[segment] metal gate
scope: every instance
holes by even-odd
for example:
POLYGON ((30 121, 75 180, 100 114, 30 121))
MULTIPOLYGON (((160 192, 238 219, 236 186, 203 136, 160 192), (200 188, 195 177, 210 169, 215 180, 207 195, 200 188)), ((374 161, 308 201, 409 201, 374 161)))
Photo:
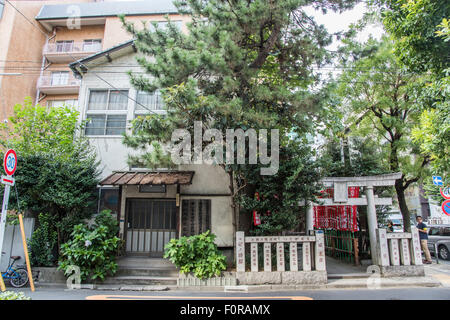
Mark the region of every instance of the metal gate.
POLYGON ((126 243, 126 253, 148 255, 155 257, 161 257, 164 251, 164 247, 172 238, 176 238, 176 204, 174 200, 138 199, 127 199, 127 220, 126 243))

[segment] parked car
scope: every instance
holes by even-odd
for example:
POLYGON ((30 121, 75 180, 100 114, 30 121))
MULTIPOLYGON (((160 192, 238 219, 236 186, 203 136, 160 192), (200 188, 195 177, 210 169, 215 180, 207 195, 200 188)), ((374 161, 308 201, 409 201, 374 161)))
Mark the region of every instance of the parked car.
POLYGON ((439 258, 445 260, 450 260, 450 225, 429 225, 428 238, 428 246, 431 253, 435 255, 435 244, 438 243, 438 249, 439 258))

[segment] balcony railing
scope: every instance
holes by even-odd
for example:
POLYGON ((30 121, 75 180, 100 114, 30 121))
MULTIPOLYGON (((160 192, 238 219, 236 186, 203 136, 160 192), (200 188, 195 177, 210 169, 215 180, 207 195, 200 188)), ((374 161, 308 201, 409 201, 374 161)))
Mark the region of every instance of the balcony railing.
POLYGON ((74 42, 70 43, 47 43, 44 47, 43 51, 43 55, 50 61, 54 62, 58 62, 73 61, 75 57, 75 59, 79 59, 88 55, 101 51, 102 47, 101 43, 90 43, 90 44, 82 42, 74 42))
POLYGON ((80 84, 80 80, 75 78, 70 72, 67 77, 57 77, 50 75, 44 75, 39 78, 37 86, 39 90, 43 93, 52 94, 73 94, 78 93, 80 84))

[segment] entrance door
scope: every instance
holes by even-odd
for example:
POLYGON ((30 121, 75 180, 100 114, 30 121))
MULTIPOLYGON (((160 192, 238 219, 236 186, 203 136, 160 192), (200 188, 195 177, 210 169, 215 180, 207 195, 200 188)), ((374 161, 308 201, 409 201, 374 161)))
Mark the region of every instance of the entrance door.
POLYGON ((127 199, 127 220, 126 243, 126 252, 132 254, 145 255, 149 255, 153 257, 162 257, 164 251, 164 247, 172 238, 176 238, 176 207, 175 200, 138 199, 127 199))

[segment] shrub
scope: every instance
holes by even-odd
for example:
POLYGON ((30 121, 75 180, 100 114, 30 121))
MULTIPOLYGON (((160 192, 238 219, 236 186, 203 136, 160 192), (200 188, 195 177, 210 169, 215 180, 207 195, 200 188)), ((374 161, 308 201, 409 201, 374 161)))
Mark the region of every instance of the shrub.
POLYGON ((57 231, 56 233, 54 222, 50 214, 45 214, 41 213, 38 220, 39 222, 39 227, 34 231, 31 239, 28 244, 30 251, 30 258, 32 266, 42 267, 40 266, 47 267, 53 266, 56 260, 55 249, 57 242, 57 231))
POLYGON ((88 279, 94 280, 99 279, 103 281, 107 275, 114 275, 117 270, 116 253, 121 241, 113 232, 113 226, 118 224, 116 220, 106 212, 103 212, 96 217, 95 222, 91 225, 83 224, 79 224, 74 227, 70 240, 62 245, 59 264, 59 269, 64 271, 66 276, 71 274, 73 265, 78 266, 80 269, 81 282, 88 279))
POLYGON ((226 269, 226 258, 218 249, 213 240, 217 237, 208 230, 205 233, 188 237, 182 237, 178 239, 171 239, 165 247, 165 251, 164 258, 167 258, 179 268, 181 273, 188 273, 193 272, 196 277, 200 279, 209 278, 216 276, 220 276, 221 272, 226 269))
POLYGON ((10 291, 7 291, 0 293, 0 300, 31 300, 31 297, 28 297, 23 294, 25 293, 19 292, 10 291))

